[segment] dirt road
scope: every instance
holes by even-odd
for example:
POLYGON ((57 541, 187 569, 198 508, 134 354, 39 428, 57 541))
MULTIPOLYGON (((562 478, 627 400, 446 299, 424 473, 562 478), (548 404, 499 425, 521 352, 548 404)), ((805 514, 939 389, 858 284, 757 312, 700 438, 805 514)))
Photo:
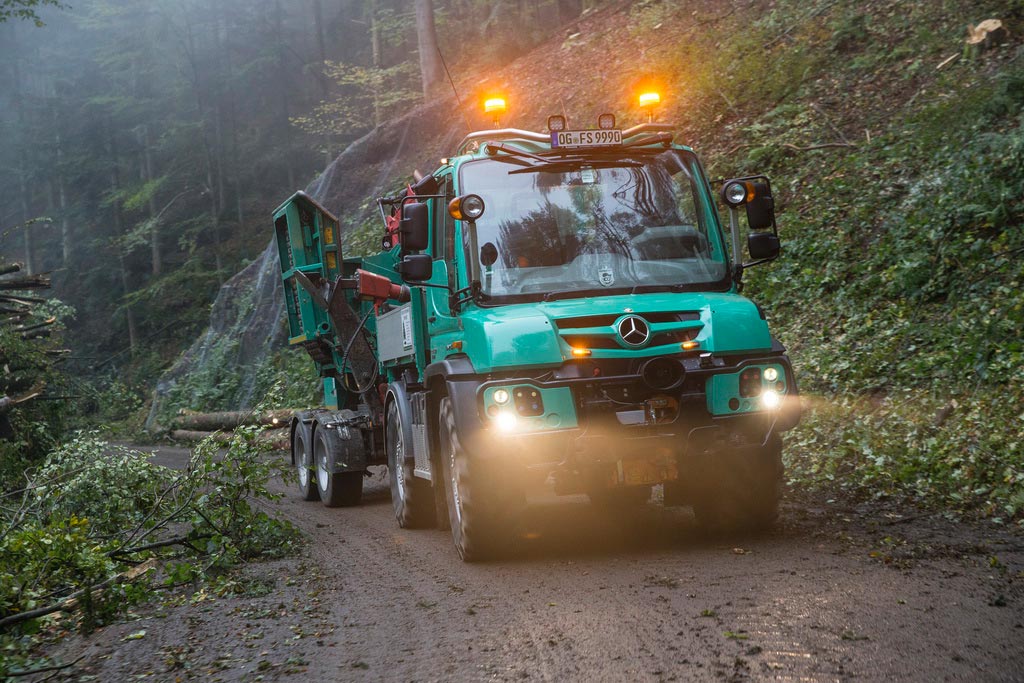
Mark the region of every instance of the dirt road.
MULTIPOLYGON (((779 531, 765 536, 712 541, 702 539, 688 511, 650 504, 633 513, 612 515, 595 510, 584 498, 549 498, 530 506, 522 552, 513 560, 471 565, 460 563, 446 531, 400 531, 394 520, 385 477, 380 473, 367 483, 364 505, 353 509, 326 509, 318 503, 302 503, 291 489, 278 509, 311 536, 311 543, 301 557, 247 568, 242 595, 192 599, 193 605, 163 608, 68 644, 64 657, 83 655, 77 674, 103 681, 146 680, 396 680, 676 681, 735 679, 803 681, 884 680, 1024 680, 1024 537, 928 518, 908 519, 870 509, 838 510, 826 503, 787 504, 779 531), (144 629, 143 638, 121 640, 144 629)), ((182 452, 163 448, 159 457, 172 463, 182 452)))

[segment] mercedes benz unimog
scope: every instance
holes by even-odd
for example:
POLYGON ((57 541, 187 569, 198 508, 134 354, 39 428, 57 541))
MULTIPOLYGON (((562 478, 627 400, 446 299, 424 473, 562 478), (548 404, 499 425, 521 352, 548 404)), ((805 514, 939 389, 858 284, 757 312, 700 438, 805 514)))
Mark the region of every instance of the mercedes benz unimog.
POLYGON ((770 182, 763 176, 730 179, 714 190, 694 150, 675 142, 671 126, 649 122, 622 129, 608 113, 590 127, 571 129, 563 116, 551 116, 546 132, 501 128, 470 133, 438 168, 392 196, 376 200, 384 224, 380 254, 344 258, 337 217, 304 193, 295 194, 273 213, 292 345, 301 345, 313 359, 323 384, 324 406, 298 413, 291 422, 291 455, 302 497, 332 506, 357 505, 369 466, 387 465, 395 515, 400 527, 449 527, 459 555, 470 562, 510 547, 529 490, 546 486, 556 494, 584 494, 601 507, 644 505, 661 485, 664 505, 691 505, 699 522, 712 529, 765 528, 776 519, 783 473, 780 435, 800 419, 796 380, 785 349, 769 330, 764 309, 740 295, 745 269, 777 258, 780 249, 770 182))

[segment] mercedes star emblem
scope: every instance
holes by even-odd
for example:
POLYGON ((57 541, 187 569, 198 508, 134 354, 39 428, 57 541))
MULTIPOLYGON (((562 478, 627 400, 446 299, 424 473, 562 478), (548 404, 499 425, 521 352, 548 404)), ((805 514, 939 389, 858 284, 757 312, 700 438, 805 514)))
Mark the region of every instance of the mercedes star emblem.
POLYGON ((648 341, 650 334, 650 330, 646 321, 638 316, 632 315, 624 317, 620 320, 617 326, 617 330, 619 335, 626 344, 636 347, 644 345, 648 341))

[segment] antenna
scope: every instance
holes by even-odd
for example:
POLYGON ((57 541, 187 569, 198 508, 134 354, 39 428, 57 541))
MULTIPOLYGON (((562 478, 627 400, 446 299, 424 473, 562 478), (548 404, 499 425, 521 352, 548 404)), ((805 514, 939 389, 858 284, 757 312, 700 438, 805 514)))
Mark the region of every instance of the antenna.
POLYGON ((461 112, 467 127, 468 132, 473 132, 472 126, 462 105, 460 97, 444 58, 439 45, 437 47, 437 51, 456 98, 459 110, 461 112))

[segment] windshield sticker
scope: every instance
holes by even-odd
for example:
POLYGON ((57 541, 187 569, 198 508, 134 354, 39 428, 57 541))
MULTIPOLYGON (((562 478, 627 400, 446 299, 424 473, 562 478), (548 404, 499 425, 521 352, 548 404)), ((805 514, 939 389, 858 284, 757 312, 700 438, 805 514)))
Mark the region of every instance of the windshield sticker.
POLYGON ((599 271, 598 275, 600 284, 605 287, 609 287, 614 284, 615 280, 613 270, 609 267, 602 267, 599 271))
POLYGON ((595 183, 596 179, 596 173, 592 167, 582 167, 580 173, 580 179, 582 184, 586 185, 590 185, 595 183))

